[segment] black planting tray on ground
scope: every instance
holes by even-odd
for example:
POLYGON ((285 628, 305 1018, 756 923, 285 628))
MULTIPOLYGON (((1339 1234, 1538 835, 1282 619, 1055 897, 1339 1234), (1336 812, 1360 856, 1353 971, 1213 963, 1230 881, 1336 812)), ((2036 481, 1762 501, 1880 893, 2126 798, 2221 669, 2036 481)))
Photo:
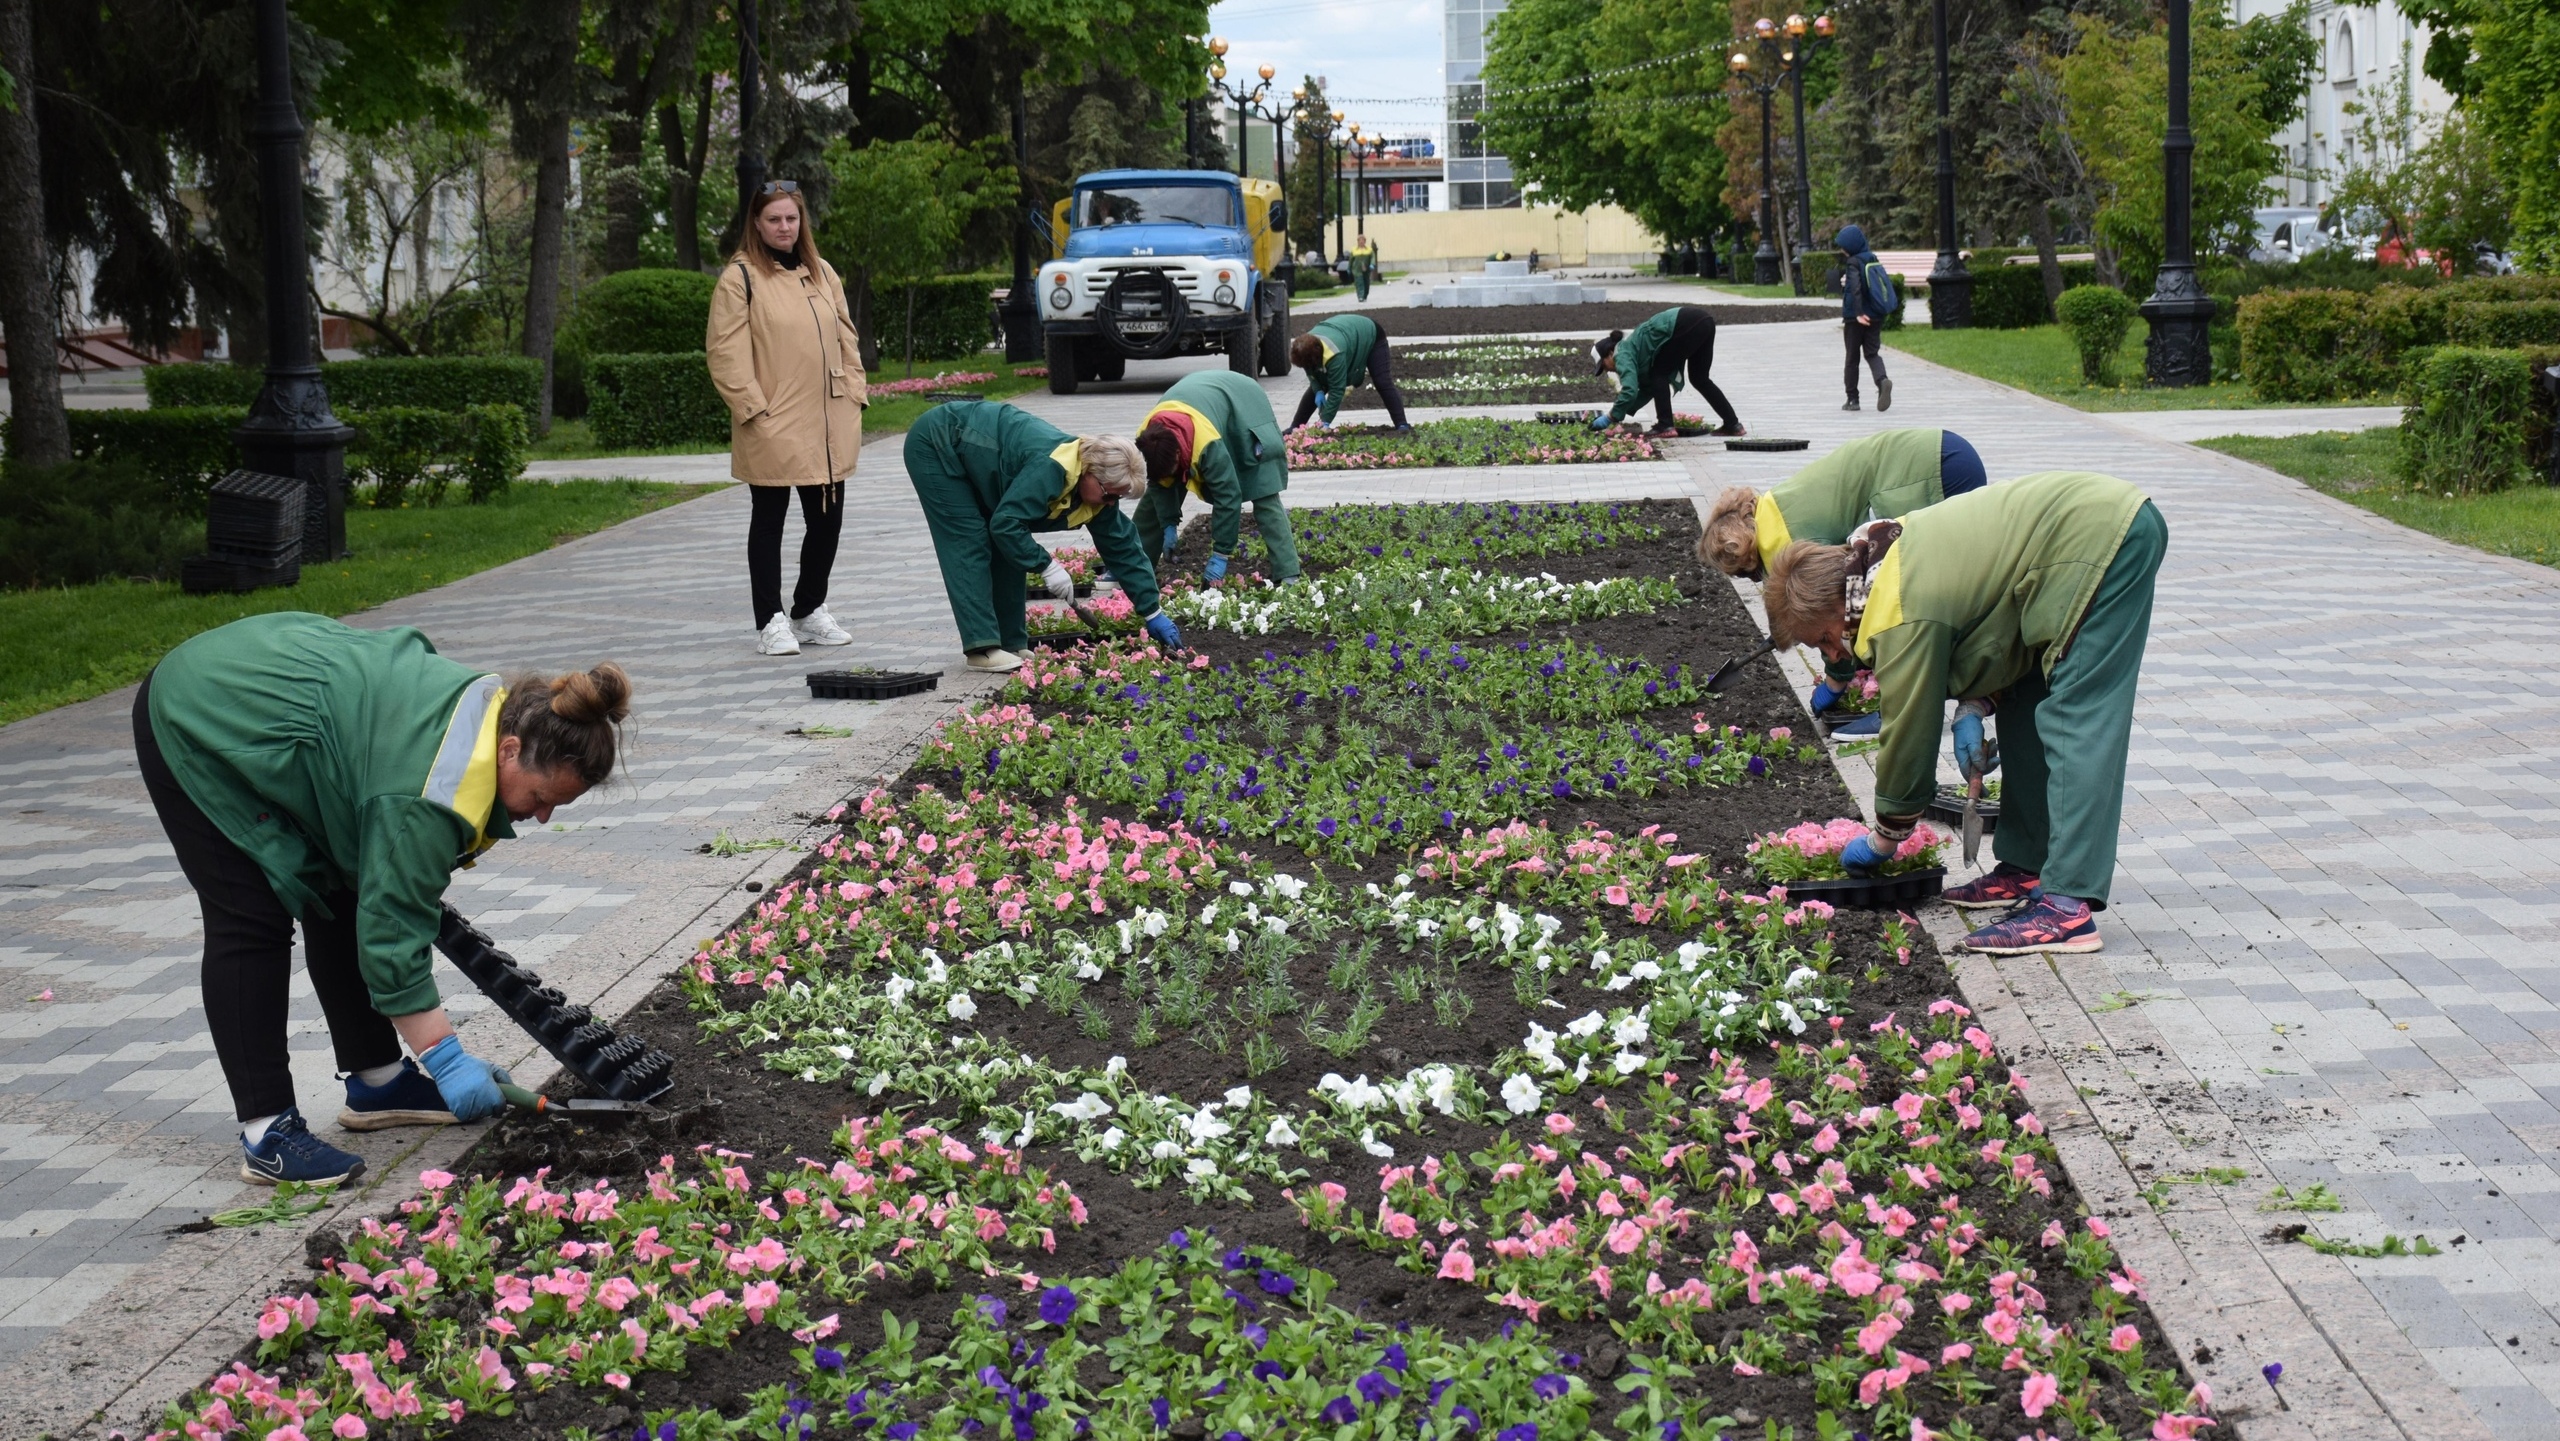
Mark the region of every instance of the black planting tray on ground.
POLYGON ((808 674, 807 679, 812 698, 819 699, 887 700, 938 688, 939 673, 822 671, 808 674))
MULTIPOLYGON (((1942 785, 1924 811, 1928 818, 1949 826, 1961 826, 1966 796, 1962 789, 1942 785)), ((1985 834, 1996 831, 2000 810, 2000 801, 1985 796, 1978 804, 1977 808, 1985 834)))
POLYGON ((598 1095, 615 1100, 650 1102, 665 1094, 673 1085, 673 1057, 637 1037, 619 1035, 584 1006, 570 1003, 561 992, 544 984, 538 975, 518 963, 450 905, 444 905, 436 946, 494 1003, 598 1095))
POLYGON ((1726 439, 1725 444, 1728 451, 1761 452, 1779 452, 1805 450, 1809 448, 1810 440, 1760 437, 1733 437, 1726 439))
POLYGON ((1790 901, 1821 900, 1838 907, 1873 909, 1911 906, 1937 896, 1942 888, 1945 872, 1941 866, 1896 875, 1862 879, 1812 880, 1784 884, 1784 888, 1790 901))

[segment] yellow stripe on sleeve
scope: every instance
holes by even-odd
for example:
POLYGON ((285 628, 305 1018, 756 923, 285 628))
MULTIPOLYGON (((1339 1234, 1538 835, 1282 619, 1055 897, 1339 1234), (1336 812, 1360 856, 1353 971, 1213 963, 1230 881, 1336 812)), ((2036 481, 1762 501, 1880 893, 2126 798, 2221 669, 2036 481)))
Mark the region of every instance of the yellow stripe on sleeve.
POLYGON ((1773 565, 1777 556, 1792 540, 1786 521, 1773 493, 1762 493, 1755 506, 1754 519, 1755 534, 1764 571, 1773 565))
POLYGON ((1900 566, 1903 550, 1898 544, 1890 549, 1876 570, 1869 586, 1867 603, 1853 649, 1861 660, 1872 664, 1875 638, 1903 623, 1903 602, 1900 566))

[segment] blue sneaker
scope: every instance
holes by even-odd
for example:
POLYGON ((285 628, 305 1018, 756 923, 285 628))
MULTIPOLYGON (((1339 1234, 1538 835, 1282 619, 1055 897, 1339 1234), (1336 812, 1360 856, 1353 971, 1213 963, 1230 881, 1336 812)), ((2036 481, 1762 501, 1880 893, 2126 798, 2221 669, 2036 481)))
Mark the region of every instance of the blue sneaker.
POLYGON ((400 1074, 380 1087, 369 1086, 352 1073, 344 1078, 348 1100, 337 1121, 346 1129, 362 1132, 411 1125, 449 1125, 457 1122, 432 1079, 412 1061, 403 1057, 400 1074))
POLYGON ((331 1183, 350 1179, 365 1171, 364 1159, 329 1145, 312 1134, 295 1106, 278 1115, 255 1147, 243 1142, 244 1159, 240 1174, 250 1183, 274 1185, 287 1180, 307 1185, 331 1183))

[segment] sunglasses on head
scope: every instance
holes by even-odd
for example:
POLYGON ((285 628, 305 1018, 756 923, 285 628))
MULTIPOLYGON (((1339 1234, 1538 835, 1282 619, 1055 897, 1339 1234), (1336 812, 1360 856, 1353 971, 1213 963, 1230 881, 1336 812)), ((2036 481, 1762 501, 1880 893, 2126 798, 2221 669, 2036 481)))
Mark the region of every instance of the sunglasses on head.
POLYGON ((798 182, 790 180, 775 180, 762 183, 758 191, 758 195, 789 194, 797 195, 801 188, 798 182))

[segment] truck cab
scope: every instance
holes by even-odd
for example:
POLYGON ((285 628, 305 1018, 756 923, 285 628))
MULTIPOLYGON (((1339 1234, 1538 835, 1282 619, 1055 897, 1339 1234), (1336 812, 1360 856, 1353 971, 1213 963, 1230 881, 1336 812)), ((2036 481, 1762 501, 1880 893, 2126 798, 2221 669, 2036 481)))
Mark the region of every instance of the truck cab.
POLYGON ((1051 211, 1053 255, 1035 274, 1052 393, 1073 394, 1081 380, 1120 380, 1129 359, 1222 353, 1236 373, 1278 376, 1287 373, 1288 287, 1274 275, 1286 257, 1286 205, 1276 182, 1213 171, 1113 170, 1085 174, 1051 211))

